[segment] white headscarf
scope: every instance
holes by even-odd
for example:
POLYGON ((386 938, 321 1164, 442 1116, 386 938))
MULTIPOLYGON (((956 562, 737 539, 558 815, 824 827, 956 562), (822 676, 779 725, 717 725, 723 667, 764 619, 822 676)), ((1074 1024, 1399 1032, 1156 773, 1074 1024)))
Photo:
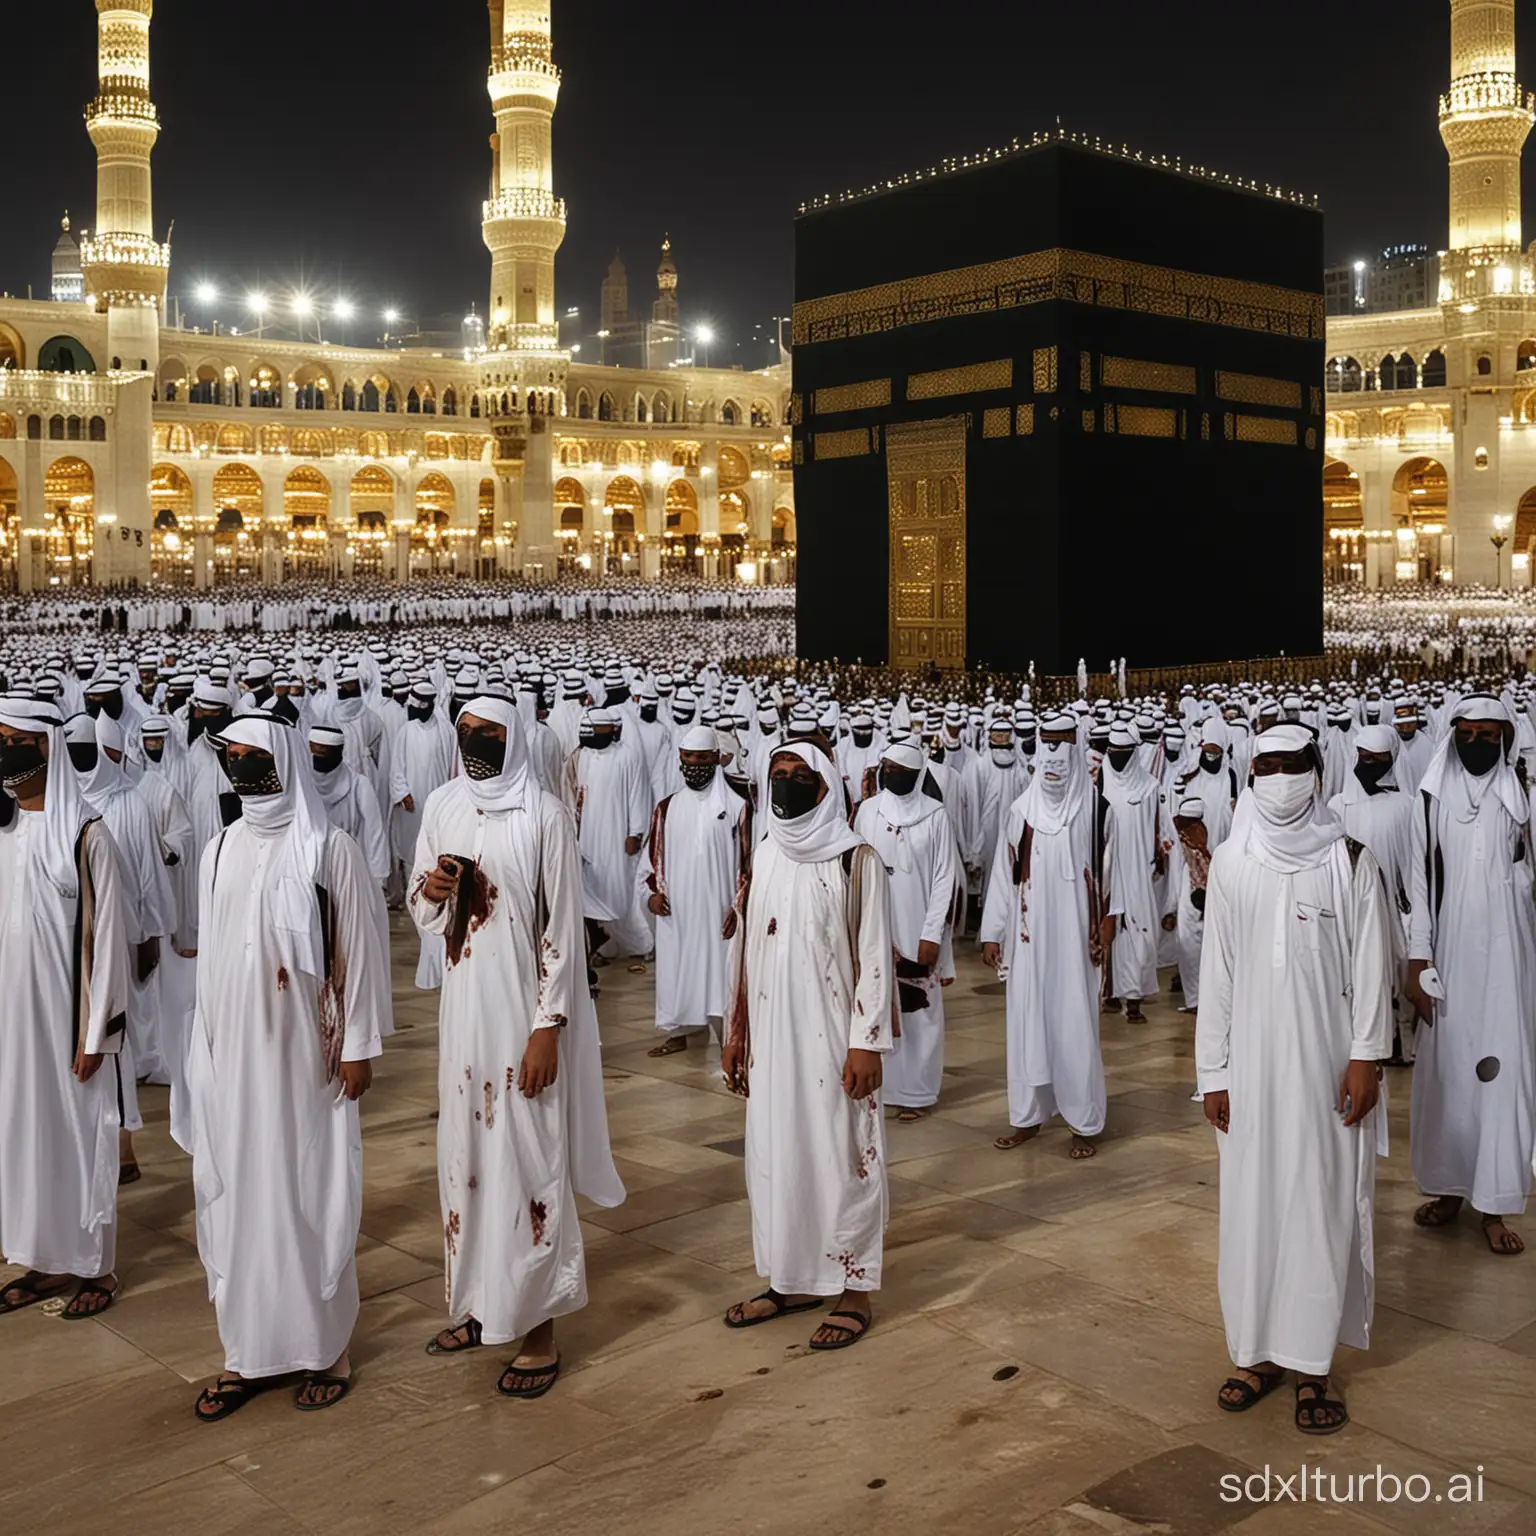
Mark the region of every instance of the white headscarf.
POLYGON ((493 813, 525 809, 528 793, 528 756, 526 739, 517 705, 505 699, 479 694, 464 704, 458 717, 461 721, 466 714, 503 726, 506 731, 506 750, 502 771, 490 779, 477 780, 464 773, 456 751, 456 771, 462 776, 471 799, 480 810, 493 813))
MULTIPOLYGON (((708 784, 699 791, 684 783, 682 791, 698 801, 707 803, 700 807, 707 815, 732 809, 739 802, 734 792, 725 781, 724 767, 717 767, 708 784)), ((689 728, 678 742, 678 752, 719 754, 721 749, 715 730, 709 726, 697 725, 689 728)))
POLYGON ((329 821, 309 763, 308 749, 296 729, 269 715, 256 714, 238 717, 219 738, 224 744, 253 746, 272 754, 281 788, 277 794, 241 797, 242 819, 257 837, 283 838, 275 879, 268 891, 267 929, 279 944, 286 965, 319 981, 324 979, 324 950, 316 886, 322 883, 329 821))
MULTIPOLYGON (((1249 857, 1279 873, 1289 875, 1323 864, 1332 845, 1344 836, 1344 828, 1322 801, 1320 780, 1314 772, 1313 795, 1293 819, 1281 823, 1268 816, 1250 787, 1244 788, 1235 809, 1228 840, 1249 857)), ((1254 759, 1270 754, 1288 754, 1315 747, 1315 737, 1305 726, 1284 723, 1259 735, 1254 742, 1254 759)))
POLYGON ((76 772, 82 791, 90 804, 99 807, 106 801, 131 789, 132 785, 120 764, 107 756, 107 746, 123 751, 122 733, 117 724, 104 714, 98 721, 85 712, 66 719, 64 726, 66 744, 92 743, 98 747, 96 766, 87 772, 76 772))
POLYGON ((1490 695, 1472 695, 1461 699, 1450 712, 1446 734, 1438 742, 1419 789, 1440 800, 1455 821, 1473 821, 1488 793, 1494 794, 1517 825, 1530 820, 1530 799, 1522 788, 1512 762, 1513 748, 1501 745, 1500 759, 1496 767, 1480 778, 1466 771, 1455 748, 1455 724, 1458 720, 1495 721, 1513 728, 1515 719, 1506 704, 1490 695))
MULTIPOLYGON (((1395 770, 1401 746, 1401 738, 1394 728, 1379 724, 1361 728, 1353 738, 1352 749, 1357 755, 1360 750, 1378 753, 1390 753, 1392 763, 1377 783, 1384 789, 1397 789, 1395 770)), ((1345 781, 1336 803, 1346 807, 1367 801, 1371 796, 1354 772, 1358 760, 1357 756, 1348 763, 1345 781)))
POLYGON ((928 765, 925 755, 918 746, 910 743, 895 743, 881 751, 879 761, 893 763, 903 768, 917 771, 918 776, 914 788, 906 795, 898 795, 883 786, 875 799, 875 814, 892 827, 900 828, 918 824, 944 809, 941 797, 925 793, 924 788, 928 765))
POLYGON ((1040 738, 1034 760, 1035 772, 1021 798, 1025 822, 1037 832, 1046 835, 1054 835, 1070 824, 1080 812, 1087 796, 1089 781, 1087 767, 1082 754, 1075 742, 1046 742, 1043 736, 1077 730, 1076 721, 1064 714, 1043 719, 1039 726, 1040 738))
POLYGON ((819 803, 797 818, 780 818, 769 807, 767 822, 768 836, 786 857, 797 863, 820 863, 837 858, 863 841, 848 825, 841 781, 836 769, 819 747, 807 742, 799 742, 775 748, 770 756, 793 755, 808 765, 822 778, 826 791, 819 803))
MULTIPOLYGON (((77 897, 79 885, 75 851, 82 827, 93 817, 67 753, 61 718, 50 702, 0 697, 0 722, 14 729, 47 736, 48 752, 43 818, 44 832, 43 868, 50 882, 65 898, 77 897)), ((20 823, 20 816, 13 816, 7 830, 13 831, 20 823)))
MULTIPOLYGON (((334 809, 343 804, 351 791, 355 777, 353 768, 343 760, 337 768, 327 774, 315 771, 311 752, 311 767, 317 791, 328 810, 334 809)), ((309 744, 344 751, 345 735, 338 727, 315 725, 310 728, 307 738, 309 744)))

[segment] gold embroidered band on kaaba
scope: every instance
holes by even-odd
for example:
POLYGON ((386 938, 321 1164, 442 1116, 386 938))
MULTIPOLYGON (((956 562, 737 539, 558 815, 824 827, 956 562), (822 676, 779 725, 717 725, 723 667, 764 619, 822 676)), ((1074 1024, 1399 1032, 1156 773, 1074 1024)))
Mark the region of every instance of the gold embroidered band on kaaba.
POLYGON ((793 307, 792 344, 799 346, 866 335, 939 320, 1056 300, 1151 314, 1309 340, 1325 338, 1324 296, 1255 282, 1199 274, 1064 249, 1053 249, 798 302, 793 307))

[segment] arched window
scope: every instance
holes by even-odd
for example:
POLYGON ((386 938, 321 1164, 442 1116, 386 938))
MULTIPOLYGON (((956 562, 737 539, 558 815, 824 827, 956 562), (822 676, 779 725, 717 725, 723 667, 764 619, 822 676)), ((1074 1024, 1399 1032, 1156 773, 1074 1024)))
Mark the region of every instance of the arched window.
POLYGON ((457 396, 455 388, 450 385, 444 391, 442 402, 442 414, 446 416, 457 416, 457 396))
POLYGON ((1446 384, 1446 364, 1443 352, 1437 349, 1432 351, 1425 357, 1423 367, 1423 382, 1425 388, 1443 388, 1446 384))
POLYGON ((66 436, 69 441, 80 441, 82 434, 82 423, 80 418, 72 415, 68 418, 66 436))
POLYGON ((32 414, 27 418, 27 436, 29 440, 39 440, 42 436, 42 421, 40 415, 32 414))
POLYGON ((55 415, 50 418, 48 435, 50 440, 64 440, 65 430, 64 418, 60 415, 55 415))
POLYGON ((727 400, 721 408, 720 418, 722 425, 735 426, 740 422, 740 409, 736 402, 727 400))
POLYGON ((476 394, 471 396, 470 411, 470 417, 478 420, 481 416, 481 400, 480 395, 476 394))
POLYGON ((1478 356, 1476 360, 1476 374, 1480 377, 1490 377, 1493 371, 1493 361, 1490 355, 1485 353, 1478 356))
POLYGON ((104 442, 106 438, 106 424, 104 418, 94 415, 89 422, 89 440, 95 442, 104 442))
POLYGON ((1522 371, 1536 369, 1536 340, 1526 339, 1518 343, 1516 366, 1518 370, 1522 371))
POLYGON ((416 389, 412 387, 408 392, 406 404, 406 414, 419 414, 421 410, 421 402, 416 389))
POLYGON ((635 401, 635 421, 645 423, 648 419, 648 412, 647 403, 643 395, 637 395, 635 401))
POLYGON ((598 419, 602 421, 613 421, 616 417, 615 404, 611 394, 605 391, 600 397, 598 407, 598 419))
POLYGON ((592 405, 590 397, 585 390, 580 390, 577 397, 577 416, 581 419, 592 419, 592 405))

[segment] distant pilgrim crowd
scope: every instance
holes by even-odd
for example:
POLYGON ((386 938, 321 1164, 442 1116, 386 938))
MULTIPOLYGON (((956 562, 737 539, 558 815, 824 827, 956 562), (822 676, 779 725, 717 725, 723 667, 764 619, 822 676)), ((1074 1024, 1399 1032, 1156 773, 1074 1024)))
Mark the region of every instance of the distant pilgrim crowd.
POLYGON ((1192 1023, 1195 1088, 1221 1154, 1219 1290, 1233 1367, 1216 1400, 1240 1413, 1294 1375, 1298 1430, 1331 1434, 1349 1415, 1330 1378, 1336 1346, 1370 1343, 1375 1160, 1386 1152, 1384 1066, 1411 1064, 1411 1158, 1423 1228, 1478 1221, 1490 1256, 1517 1256, 1536 1133, 1536 857, 1530 845, 1535 691, 1512 672, 1411 687, 1387 679, 1274 691, 1261 682, 1051 708, 1028 697, 838 697, 838 673, 771 661, 730 673, 724 631, 656 612, 604 629, 434 622, 354 634, 133 634, 132 642, 9 627, 0 646, 0 1247, 21 1272, 0 1290, 4 1313, 55 1298, 70 1322, 125 1304, 115 1269, 118 1192, 135 1181, 140 1085, 169 1083, 170 1133, 191 1158, 198 1242, 227 1364, 194 1405, 212 1423, 280 1385, 303 1411, 329 1409, 350 1390, 363 1158, 358 1106, 392 1032, 389 908, 405 909, 418 931, 416 985, 440 990, 438 1165, 448 1310, 432 1354, 508 1346, 502 1394, 541 1397, 561 1372, 556 1324, 588 1301, 577 1193, 610 1208, 626 1198, 609 1147, 598 1014, 604 964, 653 956, 658 1057, 703 1049, 745 1104, 745 1182, 762 1293, 729 1308, 731 1329, 814 1311, 813 1350, 853 1347, 873 1325, 888 1204, 885 1140, 941 1100, 947 988, 970 945, 1002 979, 1008 1079, 999 1154, 1093 1158, 1107 1117, 1100 1014, 1140 1021, 1164 970, 1192 1023), (1020 1154, 1059 1118, 1069 1135, 1020 1154))

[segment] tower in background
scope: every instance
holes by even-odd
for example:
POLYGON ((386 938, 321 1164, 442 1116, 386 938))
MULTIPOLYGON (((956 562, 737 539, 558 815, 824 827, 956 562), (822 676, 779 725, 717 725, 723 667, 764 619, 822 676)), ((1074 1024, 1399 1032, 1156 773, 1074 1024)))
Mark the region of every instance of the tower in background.
POLYGON ((627 271, 617 250, 610 263, 601 289, 600 322, 602 329, 610 331, 627 324, 629 319, 627 271))
POLYGON ((670 237, 668 233, 664 238, 661 258, 657 273, 658 296, 653 304, 653 320, 658 323, 674 326, 679 325, 679 313, 677 299, 678 272, 671 253, 670 237))
POLYGON ((67 209, 61 221, 61 231, 52 255, 51 266, 51 297, 54 302, 82 302, 85 294, 79 247, 71 232, 71 225, 67 209))
POLYGON ((96 150, 98 165, 97 205, 94 231, 81 245, 85 298, 108 317, 108 338, 112 369, 153 372, 158 366, 160 317, 165 299, 171 247, 156 241, 153 230, 151 155, 159 133, 158 115, 150 95, 150 28, 155 0, 95 0, 98 17, 98 93, 85 112, 88 133, 96 150))

